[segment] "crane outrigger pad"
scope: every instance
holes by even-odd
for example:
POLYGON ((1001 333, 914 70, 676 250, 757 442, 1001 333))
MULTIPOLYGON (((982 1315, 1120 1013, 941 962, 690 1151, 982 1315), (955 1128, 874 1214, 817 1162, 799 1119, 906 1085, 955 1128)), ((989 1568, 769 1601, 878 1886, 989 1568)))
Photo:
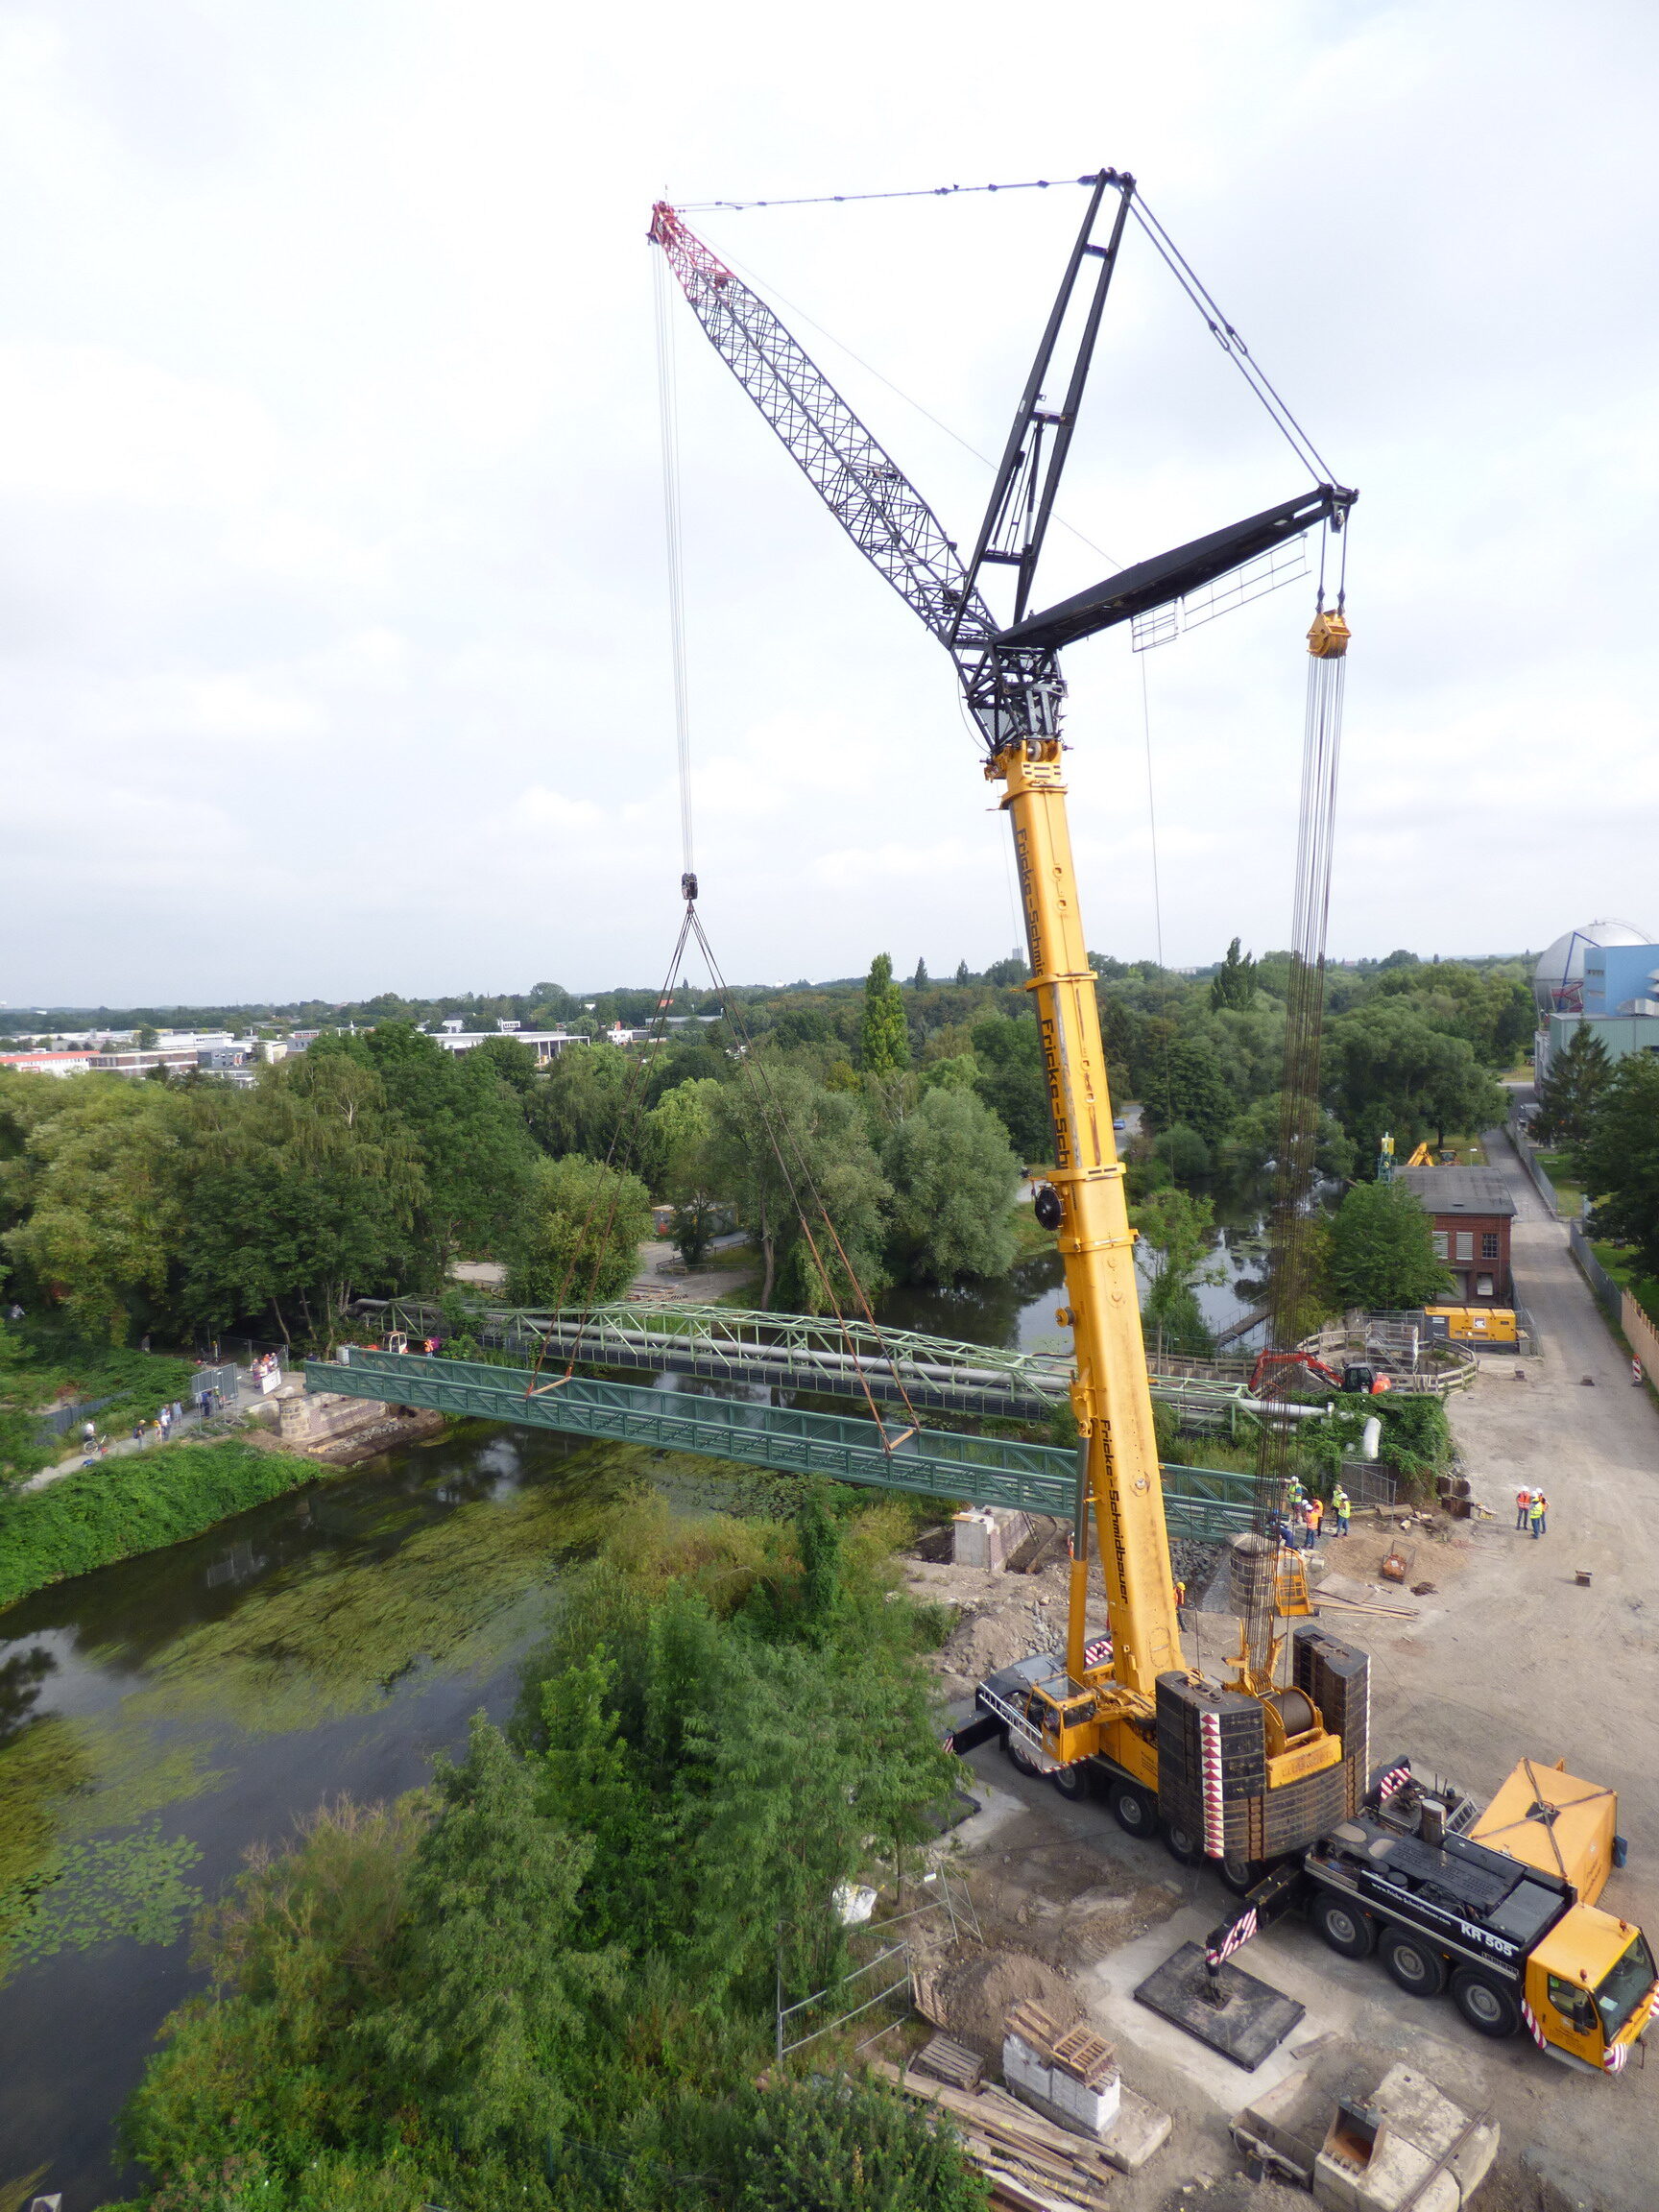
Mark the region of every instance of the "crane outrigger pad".
POLYGON ((1212 1972, 1203 1944, 1188 1942, 1133 1991, 1135 1999, 1248 2072, 1262 2064, 1305 2019, 1304 2006, 1227 1961, 1212 1972))

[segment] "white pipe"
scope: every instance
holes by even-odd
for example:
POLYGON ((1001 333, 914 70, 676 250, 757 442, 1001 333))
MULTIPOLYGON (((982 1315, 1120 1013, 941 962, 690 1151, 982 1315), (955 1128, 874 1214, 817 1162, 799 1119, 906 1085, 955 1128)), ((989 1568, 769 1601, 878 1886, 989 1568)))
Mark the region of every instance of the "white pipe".
POLYGON ((1380 1417, 1370 1416, 1363 1424, 1359 1455, 1366 1461, 1374 1461, 1378 1458, 1382 1429, 1380 1417))

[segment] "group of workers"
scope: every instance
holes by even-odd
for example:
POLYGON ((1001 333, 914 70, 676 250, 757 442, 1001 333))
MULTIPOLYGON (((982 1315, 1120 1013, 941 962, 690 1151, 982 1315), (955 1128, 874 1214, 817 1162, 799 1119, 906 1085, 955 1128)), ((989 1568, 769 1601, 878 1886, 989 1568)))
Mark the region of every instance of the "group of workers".
POLYGON ((1299 1479, 1291 1479, 1284 1512, 1275 1520, 1274 1532, 1281 1543, 1291 1549, 1314 1550, 1325 1530, 1327 1512, 1334 1522, 1336 1535, 1347 1535, 1352 1508, 1350 1497, 1339 1482, 1334 1486, 1329 1507, 1321 1497, 1308 1491, 1299 1479))
POLYGON ((1548 1500, 1541 1489, 1521 1488, 1516 1494, 1517 1532, 1529 1533, 1535 1540, 1547 1532, 1548 1500))

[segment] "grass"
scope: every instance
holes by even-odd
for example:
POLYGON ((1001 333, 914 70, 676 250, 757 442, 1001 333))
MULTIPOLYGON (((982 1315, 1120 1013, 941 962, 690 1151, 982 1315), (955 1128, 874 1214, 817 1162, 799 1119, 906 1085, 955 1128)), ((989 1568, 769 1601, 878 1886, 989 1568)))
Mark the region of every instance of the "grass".
POLYGON ((188 1398, 196 1363, 190 1358, 83 1342, 28 1325, 0 1325, 0 1480, 19 1479, 54 1464, 74 1447, 74 1436, 60 1438, 41 1428, 39 1413, 69 1395, 82 1402, 114 1401, 95 1416, 101 1429, 114 1431, 139 1419, 152 1420, 163 1405, 188 1398))
POLYGON ((1632 1296, 1638 1306, 1655 1325, 1659 1325, 1659 1283, 1640 1274, 1634 1254, 1629 1248, 1611 1243, 1596 1241, 1590 1246, 1596 1258, 1613 1280, 1632 1296))
POLYGON ((1582 1187, 1574 1179, 1575 1171, 1567 1154, 1561 1151, 1538 1149, 1533 1156, 1555 1190, 1560 1206, 1570 1214, 1581 1214, 1584 1194, 1582 1187))
POLYGON ((260 1448, 235 1437, 211 1444, 185 1443, 103 1461, 61 1478, 45 1488, 0 1499, 0 1608, 54 1582, 193 1537, 222 1520, 319 1479, 319 1467, 312 1461, 260 1448))

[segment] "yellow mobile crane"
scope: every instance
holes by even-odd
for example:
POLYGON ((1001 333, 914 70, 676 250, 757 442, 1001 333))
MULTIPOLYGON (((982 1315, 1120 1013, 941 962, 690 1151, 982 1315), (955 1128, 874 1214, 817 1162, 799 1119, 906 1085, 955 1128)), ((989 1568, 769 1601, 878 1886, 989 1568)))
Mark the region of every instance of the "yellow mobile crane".
MULTIPOLYGON (((1244 1632, 1226 1685, 1204 1679, 1182 1655, 1125 1190, 1068 826, 1061 735, 1060 648, 1114 625, 1193 622, 1274 586, 1285 547, 1312 529, 1343 530, 1357 494, 1335 484, 1124 174, 1108 169, 1079 180, 1089 202, 997 472, 973 554, 965 561, 935 515, 768 307, 661 202, 650 228, 707 334, 849 535, 950 653, 1013 831, 1054 1142, 1054 1167, 1035 1205, 1062 1253, 1076 1364, 1071 1396, 1081 1437, 1065 1655, 1039 1654, 979 1687, 980 1720, 955 1740, 1002 1733, 1013 1755, 1076 1788, 1102 1781, 1119 1824, 1136 1835, 1161 1831, 1178 1859, 1214 1858, 1236 1889, 1272 1885, 1250 1927, 1298 1899, 1304 1859, 1362 1815, 1386 1776, 1367 1787, 1368 1659, 1318 1627, 1300 1565, 1270 1527, 1235 1540, 1232 1587, 1244 1632), (1316 478, 1313 491, 1130 568, 1035 615, 1029 609, 1035 571, 1074 428, 1103 310, 1131 211, 1316 478), (1108 1635, 1091 1642, 1087 1616, 1092 1557, 1102 1573, 1108 1635), (993 568, 1012 573, 1012 612, 998 620, 980 590, 993 568), (1288 1680, 1280 1681, 1289 1621, 1297 1620, 1288 1680), (1065 393, 1056 406, 1045 395, 1064 368, 1065 393)), ((1348 627, 1321 597, 1309 651, 1339 677, 1348 627)), ((1212 1969, 1236 1946, 1239 1922, 1209 1946, 1212 1969)), ((1646 2016, 1645 2002, 1613 2032, 1628 2041, 1646 2016)), ((1394 1782, 1395 1815, 1422 1791, 1394 1782)))

